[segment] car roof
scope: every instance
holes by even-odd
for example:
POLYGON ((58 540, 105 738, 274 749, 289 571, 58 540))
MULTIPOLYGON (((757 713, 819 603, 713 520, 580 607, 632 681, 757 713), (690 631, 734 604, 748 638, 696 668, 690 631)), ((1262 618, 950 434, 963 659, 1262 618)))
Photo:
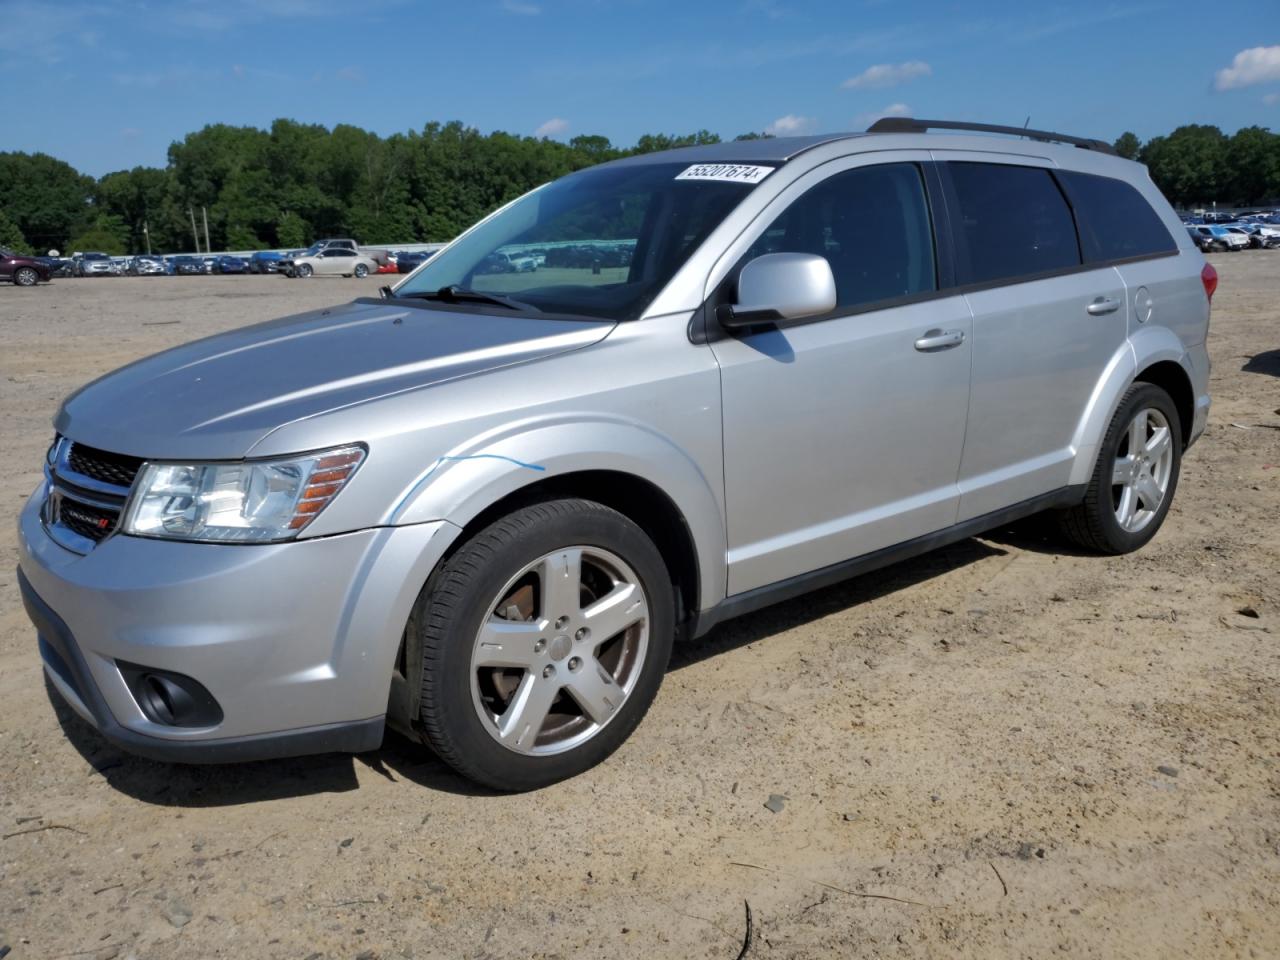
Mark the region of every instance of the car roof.
POLYGON ((835 133, 800 137, 785 137, 732 141, 679 148, 629 157, 613 162, 609 166, 628 166, 667 162, 708 163, 784 163, 804 152, 828 143, 869 136, 863 133, 835 133))

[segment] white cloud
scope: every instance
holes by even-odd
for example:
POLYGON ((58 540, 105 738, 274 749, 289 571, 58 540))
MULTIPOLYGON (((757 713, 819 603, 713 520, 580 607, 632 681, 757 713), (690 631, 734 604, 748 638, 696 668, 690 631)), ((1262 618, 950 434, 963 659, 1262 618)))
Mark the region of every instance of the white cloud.
POLYGON ((1280 92, 1274 92, 1265 95, 1262 99, 1265 106, 1274 106, 1280 103, 1280 92))
POLYGON ((816 119, 793 114, 789 114, 777 119, 765 127, 765 133, 775 136, 794 136, 809 133, 816 127, 816 119))
POLYGON ((928 63, 916 60, 895 64, 880 64, 869 67, 860 74, 845 81, 841 86, 846 89, 868 89, 894 86, 919 77, 932 75, 932 69, 928 63))
POLYGON ((527 16, 534 16, 538 15, 542 12, 542 8, 537 4, 529 2, 525 0, 503 0, 501 5, 504 10, 510 13, 527 16))
POLYGON ((879 119, 887 117, 903 117, 912 115, 912 108, 905 103, 897 102, 886 106, 882 110, 858 115, 853 122, 854 128, 865 128, 879 119))
POLYGON ((541 124, 534 132, 535 136, 540 138, 553 137, 564 133, 568 130, 570 125, 568 121, 562 118, 554 117, 541 124))
POLYGON ((1214 87, 1218 92, 1273 81, 1280 81, 1280 45, 1266 47, 1255 47, 1237 53, 1230 66, 1218 71, 1215 76, 1214 87))

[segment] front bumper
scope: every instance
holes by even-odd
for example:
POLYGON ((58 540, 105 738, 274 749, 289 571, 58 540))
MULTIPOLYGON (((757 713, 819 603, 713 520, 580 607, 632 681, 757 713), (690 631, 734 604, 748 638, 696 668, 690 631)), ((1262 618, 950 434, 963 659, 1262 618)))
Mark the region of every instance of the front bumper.
POLYGON ((39 490, 22 511, 19 526, 19 583, 28 612, 37 629, 46 675, 70 706, 109 740, 127 751, 167 761, 217 762, 376 748, 381 740, 392 674, 403 628, 419 590, 458 528, 443 522, 384 528, 269 545, 193 544, 112 535, 85 556, 65 550, 49 537, 39 518, 39 490), (151 721, 138 703, 119 667, 122 662, 182 674, 203 684, 221 708, 222 720, 213 727, 178 727, 151 721))

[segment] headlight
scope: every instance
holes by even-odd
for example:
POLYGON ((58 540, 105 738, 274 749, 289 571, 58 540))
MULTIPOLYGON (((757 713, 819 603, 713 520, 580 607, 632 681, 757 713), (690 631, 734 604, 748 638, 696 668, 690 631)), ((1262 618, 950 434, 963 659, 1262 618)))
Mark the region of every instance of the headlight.
POLYGON ((349 446, 295 457, 234 463, 181 464, 149 463, 144 467, 121 530, 125 534, 171 539, 219 542, 268 542, 292 539, 331 502, 363 461, 365 454, 363 447, 349 446))

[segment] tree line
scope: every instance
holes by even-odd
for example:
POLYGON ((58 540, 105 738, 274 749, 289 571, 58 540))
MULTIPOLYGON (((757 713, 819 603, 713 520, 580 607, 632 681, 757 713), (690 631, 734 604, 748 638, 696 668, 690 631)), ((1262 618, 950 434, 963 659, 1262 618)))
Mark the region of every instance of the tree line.
MULTIPOLYGON (((367 244, 445 241, 503 203, 540 184, 581 168, 633 154, 721 140, 705 129, 689 135, 644 135, 631 147, 618 147, 602 136, 577 136, 566 143, 499 132, 484 134, 459 122, 429 123, 423 129, 384 137, 351 125, 325 126, 278 119, 269 130, 214 124, 171 144, 165 168, 139 166, 95 179, 46 154, 0 153, 0 245, 27 251, 98 250, 112 254, 193 249, 193 219, 203 244, 205 209, 212 249, 293 248, 325 236, 352 236, 367 244)), ((1280 197, 1280 136, 1255 125, 1228 136, 1214 126, 1189 125, 1143 143, 1127 132, 1114 144, 1121 155, 1147 163, 1156 182, 1175 205, 1258 205, 1280 197)), ((754 139, 765 135, 750 132, 736 139, 754 139)))

